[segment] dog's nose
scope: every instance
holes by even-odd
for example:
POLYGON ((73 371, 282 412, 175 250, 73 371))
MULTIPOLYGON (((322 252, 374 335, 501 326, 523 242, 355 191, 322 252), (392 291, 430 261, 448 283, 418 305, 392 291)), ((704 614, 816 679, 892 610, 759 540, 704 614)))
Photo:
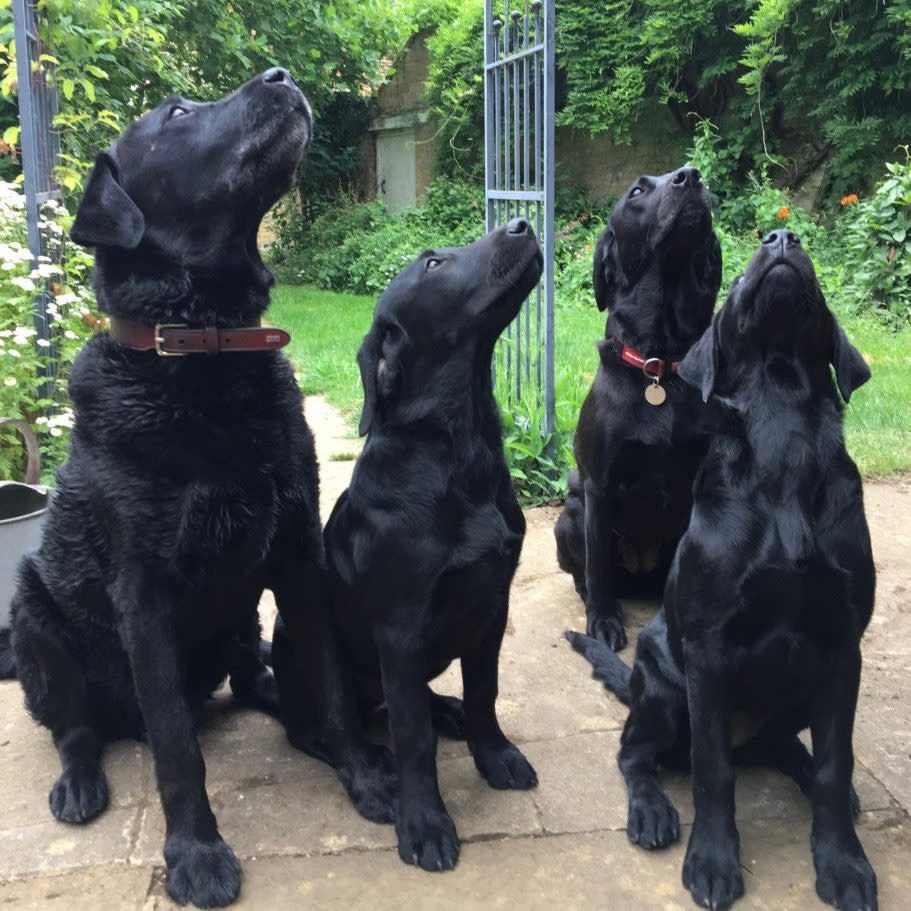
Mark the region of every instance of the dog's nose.
POLYGON ((791 247, 800 245, 800 238, 790 230, 777 230, 768 233, 763 240, 763 244, 767 246, 771 246, 779 244, 785 247, 791 247))
POLYGON ((287 69, 280 67, 273 67, 263 73, 262 78, 265 83, 274 84, 282 84, 293 85, 293 80, 290 73, 287 69))
POLYGON ((680 187, 695 187, 699 185, 701 176, 699 170, 694 167, 685 167, 678 170, 674 175, 672 179, 672 185, 680 187))
POLYGON ((507 233, 513 235, 519 235, 527 233, 529 229, 529 224, 524 218, 514 218, 507 223, 507 233))

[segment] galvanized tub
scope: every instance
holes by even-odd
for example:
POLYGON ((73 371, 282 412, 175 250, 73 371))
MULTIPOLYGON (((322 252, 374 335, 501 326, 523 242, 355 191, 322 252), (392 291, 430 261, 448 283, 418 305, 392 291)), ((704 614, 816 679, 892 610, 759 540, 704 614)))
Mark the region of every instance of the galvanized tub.
POLYGON ((42 526, 51 496, 50 489, 37 483, 40 477, 40 454, 36 437, 31 427, 24 421, 18 419, 0 418, 0 426, 13 426, 21 433, 25 441, 27 460, 25 482, 0 481, 0 677, 10 657, 1 653, 8 651, 8 641, 11 603, 17 583, 17 568, 22 556, 37 549, 40 543, 42 526))

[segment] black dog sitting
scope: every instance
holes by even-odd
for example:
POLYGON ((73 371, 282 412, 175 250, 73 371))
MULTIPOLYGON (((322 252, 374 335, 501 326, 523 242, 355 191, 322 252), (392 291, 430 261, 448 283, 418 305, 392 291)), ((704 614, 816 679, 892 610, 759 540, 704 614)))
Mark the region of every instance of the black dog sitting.
POLYGON ((271 588, 312 687, 300 695, 326 723, 315 735, 359 804, 377 818, 391 819, 395 789, 390 756, 364 743, 354 701, 347 703, 329 635, 324 554, 318 510, 318 477, 313 442, 290 364, 276 350, 288 337, 279 330, 258 328, 272 280, 257 251, 255 235, 264 213, 287 190, 311 133, 312 115, 304 97, 287 72, 276 67, 211 105, 172 98, 137 121, 95 164, 72 229, 73 240, 96 248, 96 288, 100 307, 111 315, 111 331, 92 338, 77 358, 69 385, 77 416, 68 460, 60 473, 40 552, 24 559, 13 607, 13 646, 28 709, 52 731, 64 771, 49 794, 51 811, 64 822, 86 822, 108 803, 108 785, 100 762, 104 740, 145 736, 152 750, 166 824, 167 891, 175 901, 207 907, 229 903, 239 894, 241 869, 221 837, 204 790, 205 767, 195 734, 194 715, 204 699, 228 676, 239 700, 276 712, 275 682, 259 661, 257 606, 264 587, 271 588))
POLYGON ((678 363, 709 325, 721 280, 721 251, 712 227, 710 198, 695 168, 683 168, 660 177, 640 177, 614 208, 594 253, 594 289, 599 310, 609 310, 605 339, 598 344, 601 364, 581 410, 574 443, 578 472, 570 475, 567 502, 555 528, 560 566, 573 575, 576 589, 586 602, 587 632, 621 650, 627 641, 618 594, 646 594, 659 598, 676 545, 689 520, 692 481, 705 450, 701 406, 695 393, 675 376, 678 363))
POLYGON ((657 782, 657 766, 692 766, 695 816, 682 876, 698 905, 728 908, 743 892, 734 809, 734 760, 769 763, 792 775, 811 799, 813 812, 812 844, 819 897, 843 911, 870 911, 876 907, 876 879, 856 835, 852 818, 859 808, 851 786, 853 762, 852 735, 861 668, 860 639, 873 611, 875 575, 858 471, 845 450, 837 386, 845 401, 871 374, 825 304, 811 261, 791 231, 769 233, 711 326, 680 366, 679 377, 699 388, 709 401, 715 434, 695 484, 693 513, 667 582, 664 609, 640 635, 632 674, 610 649, 590 638, 567 634, 608 686, 631 705, 618 760, 629 790, 628 836, 644 847, 660 847, 679 838, 678 814, 657 782), (812 732, 812 758, 796 736, 807 726, 812 732))
POLYGON ((506 625, 510 587, 526 530, 504 458, 500 420, 492 392, 491 358, 495 343, 541 275, 542 255, 527 222, 517 219, 467 247, 426 252, 396 278, 379 301, 372 326, 358 354, 365 396, 360 432, 369 434, 348 489, 337 503, 325 531, 335 619, 367 707, 386 703, 401 785, 396 821, 400 858, 430 871, 454 867, 460 843, 437 788, 435 724, 466 737, 479 772, 496 788, 531 788, 538 782, 533 768, 501 731, 495 712, 499 650, 506 625), (433 695, 427 684, 460 657, 465 703, 433 695))

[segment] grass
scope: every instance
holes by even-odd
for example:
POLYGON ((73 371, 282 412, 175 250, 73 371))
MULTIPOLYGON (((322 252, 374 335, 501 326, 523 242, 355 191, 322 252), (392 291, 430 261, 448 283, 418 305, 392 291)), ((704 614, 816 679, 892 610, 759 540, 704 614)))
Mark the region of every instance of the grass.
MULTIPOLYGON (((353 429, 363 400, 355 354, 370 324, 375 302, 373 298, 328 292, 306 287, 282 285, 275 290, 268 320, 290 331, 292 340, 288 350, 305 394, 323 393, 331 404, 338 408, 353 429)), ((857 392, 845 411, 846 435, 850 452, 865 476, 885 476, 911 467, 911 331, 892 333, 870 318, 842 318, 845 331, 871 365, 874 378, 857 392)), ((558 309, 555 319, 558 424, 570 433, 599 361, 593 343, 604 334, 604 316, 593 306, 558 309)))
POLYGON ((332 405, 338 409, 353 428, 361 409, 362 393, 356 353, 371 323, 375 299, 357 295, 333 293, 303 286, 280 285, 273 291, 271 307, 267 315, 268 321, 289 331, 292 337, 287 351, 295 367, 302 390, 306 394, 323 394, 332 405))

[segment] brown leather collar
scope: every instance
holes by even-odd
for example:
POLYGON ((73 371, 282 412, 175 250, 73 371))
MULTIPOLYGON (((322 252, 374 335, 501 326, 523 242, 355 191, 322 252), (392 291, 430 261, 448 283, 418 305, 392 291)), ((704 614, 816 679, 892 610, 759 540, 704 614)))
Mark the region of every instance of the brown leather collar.
POLYGON ((159 324, 151 326, 111 316, 109 330, 111 339, 126 347, 138 351, 154 350, 159 356, 181 356, 193 354, 215 355, 220 353, 273 351, 283 348, 290 340, 290 334, 284 330, 271 327, 244 327, 229 329, 220 329, 216 327, 191 328, 183 324, 159 324))

